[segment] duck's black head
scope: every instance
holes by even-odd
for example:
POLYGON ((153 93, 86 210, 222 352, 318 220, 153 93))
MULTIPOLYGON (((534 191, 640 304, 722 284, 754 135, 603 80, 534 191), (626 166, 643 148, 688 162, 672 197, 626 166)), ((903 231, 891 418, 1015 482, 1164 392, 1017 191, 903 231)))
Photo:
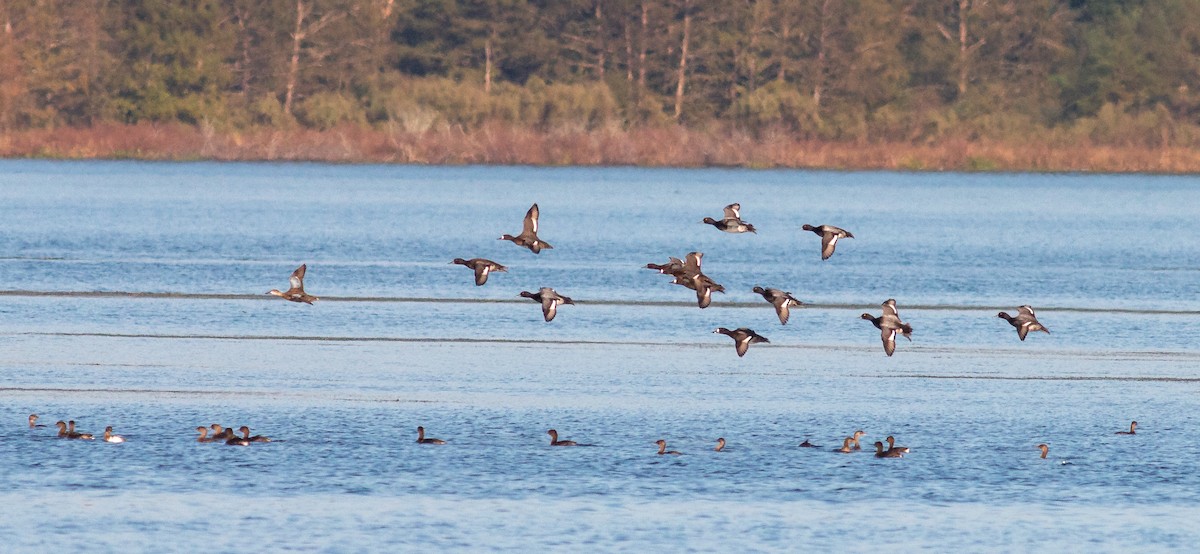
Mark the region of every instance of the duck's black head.
POLYGON ((802 230, 809 231, 813 231, 814 227, 813 226, 808 224, 804 224, 803 226, 802 224, 802 230))
POLYGON ((466 265, 467 261, 461 258, 454 258, 451 263, 454 264, 466 265))
POLYGON ((756 286, 754 287, 753 287, 752 291, 759 294, 764 294, 765 290, 760 286, 756 286))
POLYGON ((702 223, 711 224, 709 225, 714 225, 718 223, 716 220, 710 217, 707 217, 703 218, 702 223))

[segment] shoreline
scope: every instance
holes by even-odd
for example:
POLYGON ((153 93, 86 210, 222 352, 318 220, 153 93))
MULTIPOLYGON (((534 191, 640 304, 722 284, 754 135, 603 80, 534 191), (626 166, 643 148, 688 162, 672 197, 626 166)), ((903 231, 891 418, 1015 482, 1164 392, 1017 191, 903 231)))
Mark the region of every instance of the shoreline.
POLYGON ((1176 146, 1158 147, 1079 144, 1067 145, 1034 142, 1019 144, 986 140, 948 139, 929 144, 901 142, 838 142, 795 139, 779 132, 758 136, 734 130, 696 130, 679 127, 548 131, 493 125, 471 130, 450 128, 422 131, 344 127, 324 131, 263 128, 221 131, 209 127, 174 124, 102 124, 86 128, 38 129, 0 132, 0 158, 11 159, 265 162, 311 162, 355 164, 482 165, 554 167, 735 168, 852 171, 945 171, 996 173, 1130 173, 1180 175, 1200 173, 1200 149, 1176 146))

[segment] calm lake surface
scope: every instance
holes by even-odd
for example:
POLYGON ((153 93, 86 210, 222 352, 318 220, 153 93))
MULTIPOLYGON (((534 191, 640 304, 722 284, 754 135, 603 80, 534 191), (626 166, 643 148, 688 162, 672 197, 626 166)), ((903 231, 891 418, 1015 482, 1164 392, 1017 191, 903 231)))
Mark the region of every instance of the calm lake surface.
POLYGON ((447 168, 261 164, 2 161, 0 170, 0 528, 5 551, 514 550, 632 551, 869 550, 883 545, 944 550, 1192 550, 1200 539, 1200 178, 1195 177, 629 169, 447 168), (693 294, 643 265, 704 251, 704 271, 728 290, 702 311, 693 294), (876 329, 858 316, 892 297, 916 333, 887 358, 876 329), (195 426, 244 425, 277 441, 245 448, 195 442, 195 426), (520 231, 523 214, 534 201, 541 205, 540 237, 555 246, 537 255, 496 237, 520 231), (1034 333, 1023 343, 997 312, 1030 303, 1052 334, 1034 333), (307 263, 306 290, 322 299, 310 307, 269 296, 300 263, 307 263), (699 222, 735 201, 758 234, 727 235, 699 222), (546 285, 578 301, 545 324, 538 305, 517 295, 546 285), (785 327, 752 286, 787 289, 811 306, 795 310, 785 327), (123 444, 57 439, 52 424, 61 418, 99 435, 108 424, 129 440, 123 444), (803 223, 837 225, 854 233, 823 263, 818 236, 799 230, 803 223), (716 326, 752 328, 771 339, 740 358, 716 326), (470 269, 448 263, 455 257, 492 259, 510 268, 476 288, 470 269), (890 434, 912 450, 904 459, 876 459, 870 445, 890 434), (848 455, 831 452, 855 429, 865 430, 864 451, 848 455), (588 447, 551 448, 549 428, 588 447), (418 424, 447 445, 416 445, 418 424), (658 438, 683 456, 656 456, 658 438), (48 427, 29 429, 24 420, 36 411, 48 427), (1138 420, 1136 436, 1113 434, 1138 420), (1038 443, 1050 444, 1050 458, 1038 459, 1038 443), (717 436, 728 439, 726 452, 713 452, 717 436))

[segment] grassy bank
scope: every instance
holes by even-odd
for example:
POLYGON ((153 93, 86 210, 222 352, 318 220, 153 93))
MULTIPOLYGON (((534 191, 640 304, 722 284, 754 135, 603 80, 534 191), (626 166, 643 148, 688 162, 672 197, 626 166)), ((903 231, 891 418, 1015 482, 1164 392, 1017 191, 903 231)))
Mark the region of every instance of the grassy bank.
POLYGON ((347 163, 591 165, 623 165, 646 166, 930 170, 1200 173, 1200 150, 1183 147, 1149 147, 1078 144, 1050 144, 1033 139, 1020 143, 981 140, 947 139, 935 143, 873 142, 856 143, 798 140, 781 133, 756 136, 736 131, 700 131, 674 127, 546 132, 491 124, 472 131, 445 129, 416 132, 346 126, 323 131, 307 129, 279 130, 220 131, 204 126, 138 124, 133 125, 102 124, 94 127, 20 131, 0 133, 0 157, 17 158, 261 161, 317 161, 347 163))

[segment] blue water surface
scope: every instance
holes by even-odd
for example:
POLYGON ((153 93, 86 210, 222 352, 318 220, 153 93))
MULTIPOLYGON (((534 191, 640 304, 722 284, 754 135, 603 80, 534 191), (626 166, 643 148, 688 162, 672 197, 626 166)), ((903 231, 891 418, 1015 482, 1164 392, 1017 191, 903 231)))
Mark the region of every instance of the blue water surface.
POLYGON ((0 500, 5 551, 390 551, 555 549, 577 551, 874 550, 882 545, 943 550, 1191 550, 1200 536, 1200 446, 1190 439, 1200 427, 1200 182, 1195 177, 580 168, 366 166, 283 164, 1 161, 0 174, 0 500), (728 290, 702 311, 691 292, 643 266, 704 251, 704 271, 728 290), (858 317, 893 297, 916 332, 887 358, 876 329, 858 317), (196 443, 194 427, 214 423, 249 427, 276 440, 246 448, 196 443), (520 231, 523 214, 534 201, 541 207, 540 237, 555 246, 537 255, 496 237, 520 231), (1024 343, 995 312, 1030 303, 1051 334, 1034 333, 1024 343), (783 327, 754 285, 783 288, 808 303, 783 327), (550 323, 519 292, 544 286, 576 299, 550 323), (123 445, 55 438, 53 423, 61 418, 97 435, 109 424, 128 439, 123 445), (699 222, 734 201, 758 234, 726 234, 699 222), (854 232, 827 262, 804 223, 837 225, 854 232), (302 262, 314 306, 269 297, 302 262), (770 338, 740 359, 716 327, 750 327, 770 338), (488 257, 509 267, 480 288, 454 258, 488 257), (871 445, 889 434, 912 450, 904 459, 876 459, 871 445), (855 429, 865 430, 864 452, 832 452, 855 429), (549 447, 550 428, 585 447, 549 447), (447 445, 416 444, 418 424, 447 445), (683 456, 656 456, 658 438, 683 456), (1133 420, 1140 422, 1136 436, 1115 435, 1133 420), (1038 443, 1050 444, 1050 458, 1038 459, 1038 443), (48 427, 28 429, 30 412, 48 427))

